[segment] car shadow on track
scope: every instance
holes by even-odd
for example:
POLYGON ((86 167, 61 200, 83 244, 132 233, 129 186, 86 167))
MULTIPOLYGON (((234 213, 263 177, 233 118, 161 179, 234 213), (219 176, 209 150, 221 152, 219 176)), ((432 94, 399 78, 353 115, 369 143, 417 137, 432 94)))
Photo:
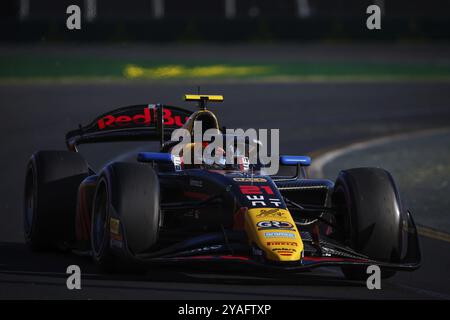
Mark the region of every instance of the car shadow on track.
POLYGON ((153 268, 145 274, 109 274, 101 272, 97 266, 93 263, 90 257, 82 257, 66 252, 31 252, 24 243, 9 243, 1 242, 0 247, 0 273, 6 274, 54 277, 67 277, 66 270, 69 265, 77 265, 81 268, 83 278, 93 280, 155 282, 178 282, 212 284, 262 285, 266 286, 275 285, 294 285, 348 287, 363 287, 365 283, 349 281, 345 280, 339 272, 325 268, 299 273, 294 273, 281 271, 269 272, 261 272, 250 270, 239 271, 222 268, 195 268, 182 265, 178 266, 162 267, 153 268))

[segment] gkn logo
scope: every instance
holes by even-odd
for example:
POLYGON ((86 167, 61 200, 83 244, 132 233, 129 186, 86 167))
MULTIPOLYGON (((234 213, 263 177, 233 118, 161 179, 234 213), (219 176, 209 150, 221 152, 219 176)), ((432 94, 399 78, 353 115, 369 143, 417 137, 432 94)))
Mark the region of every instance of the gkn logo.
POLYGON ((261 221, 257 223, 258 230, 278 229, 281 230, 291 230, 293 229, 293 225, 291 223, 283 221, 261 221))

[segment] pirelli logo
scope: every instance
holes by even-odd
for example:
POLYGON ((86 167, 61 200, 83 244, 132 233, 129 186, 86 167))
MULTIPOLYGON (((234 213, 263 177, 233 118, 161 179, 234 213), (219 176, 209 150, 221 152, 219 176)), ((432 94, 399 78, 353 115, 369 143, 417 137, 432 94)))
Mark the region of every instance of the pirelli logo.
POLYGON ((273 242, 267 242, 267 245, 270 246, 296 246, 299 245, 295 242, 289 242, 285 241, 287 242, 281 241, 275 242, 271 241, 273 242))

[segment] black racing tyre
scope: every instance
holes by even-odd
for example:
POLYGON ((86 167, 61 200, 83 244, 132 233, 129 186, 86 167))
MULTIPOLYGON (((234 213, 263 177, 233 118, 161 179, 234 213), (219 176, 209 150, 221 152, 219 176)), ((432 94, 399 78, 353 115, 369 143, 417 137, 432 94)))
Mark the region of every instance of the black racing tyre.
POLYGON ((160 219, 160 188, 157 174, 150 166, 138 163, 112 163, 105 168, 101 174, 95 193, 92 215, 91 242, 94 261, 106 272, 134 271, 137 266, 131 261, 115 254, 111 247, 111 232, 110 228, 111 218, 120 220, 120 235, 123 239, 122 243, 133 255, 142 252, 150 248, 157 242, 158 238, 160 219))
POLYGON ((75 234, 75 218, 77 195, 78 188, 82 180, 88 176, 89 170, 87 163, 79 153, 68 151, 40 151, 33 154, 27 165, 25 181, 24 200, 24 234, 27 245, 33 250, 43 250, 59 248, 74 240, 75 234))
MULTIPOLYGON (((403 227, 406 217, 402 207, 396 186, 390 173, 380 168, 355 168, 341 171, 336 181, 333 196, 334 204, 342 210, 336 217, 342 217, 338 221, 344 231, 342 240, 354 250, 378 261, 387 262, 400 262, 405 253, 407 245, 403 227)), ((346 266, 341 268, 346 278, 353 280, 363 280, 367 279, 366 267, 346 266)), ((387 278, 394 275, 396 271, 382 269, 382 277, 387 278)))

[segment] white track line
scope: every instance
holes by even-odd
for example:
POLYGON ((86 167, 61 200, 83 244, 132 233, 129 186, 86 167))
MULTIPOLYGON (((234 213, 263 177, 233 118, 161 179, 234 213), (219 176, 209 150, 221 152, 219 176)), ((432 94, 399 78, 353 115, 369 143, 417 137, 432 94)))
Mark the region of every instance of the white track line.
POLYGON ((442 128, 439 128, 422 130, 408 133, 404 133, 378 138, 368 140, 360 142, 353 143, 349 145, 326 152, 322 154, 315 159, 314 158, 310 169, 317 177, 322 178, 323 176, 323 170, 324 166, 333 161, 337 158, 347 154, 354 151, 362 150, 381 145, 389 143, 413 138, 424 137, 429 135, 433 135, 448 132, 450 131, 450 127, 446 127, 442 128))
POLYGON ((417 225, 417 230, 419 235, 437 240, 448 242, 450 243, 450 234, 424 226, 420 225, 417 225))
MULTIPOLYGON (((380 138, 377 138, 365 141, 354 143, 344 147, 335 149, 324 153, 320 155, 315 159, 314 158, 310 169, 311 175, 313 174, 319 178, 324 178, 323 169, 329 163, 342 156, 355 151, 367 149, 385 144, 414 138, 418 138, 443 133, 450 132, 450 127, 444 127, 440 128, 422 130, 409 133, 403 133, 380 138)), ((449 234, 429 228, 425 226, 418 226, 417 228, 420 235, 441 241, 450 242, 450 234, 449 234)))

